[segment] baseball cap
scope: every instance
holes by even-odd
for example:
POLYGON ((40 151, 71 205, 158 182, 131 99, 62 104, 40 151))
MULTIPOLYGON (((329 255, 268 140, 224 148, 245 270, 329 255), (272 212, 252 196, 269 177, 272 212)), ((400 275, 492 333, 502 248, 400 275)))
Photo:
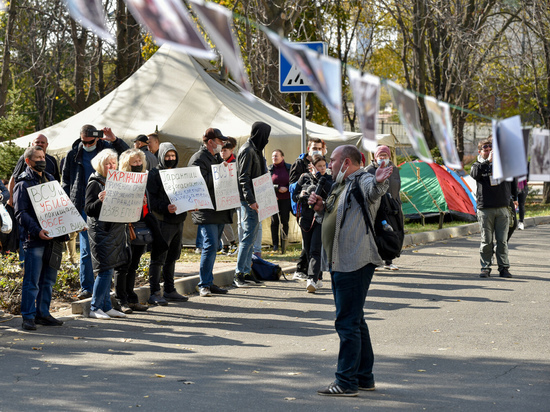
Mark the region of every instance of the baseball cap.
POLYGON ((139 141, 147 144, 148 142, 148 137, 146 135, 140 134, 133 140, 134 143, 139 141))
POLYGON ((223 135, 219 129, 215 128, 210 128, 208 129, 207 129, 204 135, 204 141, 209 140, 217 138, 223 141, 227 141, 228 139, 227 137, 223 135))

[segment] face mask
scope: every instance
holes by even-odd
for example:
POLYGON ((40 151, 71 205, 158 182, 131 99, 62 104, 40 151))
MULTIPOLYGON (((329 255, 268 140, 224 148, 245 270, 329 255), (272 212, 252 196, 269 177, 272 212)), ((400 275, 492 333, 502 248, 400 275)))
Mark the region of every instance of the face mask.
POLYGON ((92 145, 94 146, 90 146, 84 145, 82 146, 85 151, 90 152, 94 151, 96 148, 96 144, 92 145))
POLYGON ((166 168, 172 168, 176 166, 177 164, 177 160, 165 160, 165 164, 166 168))
POLYGON ((131 166, 131 170, 132 172, 136 172, 137 173, 142 172, 143 168, 143 165, 138 165, 136 166, 131 166))
POLYGON ((313 150, 309 152, 309 154, 312 158, 315 155, 322 155, 322 152, 317 150, 313 150))
POLYGON ((339 184, 343 183, 344 179, 344 176, 348 168, 342 171, 343 166, 343 162, 340 169, 340 170, 337 175, 335 181, 338 185, 339 184))
POLYGON ((43 161, 35 161, 34 164, 33 168, 37 171, 39 172, 43 172, 45 170, 46 166, 46 162, 45 160, 43 161))
POLYGON ((389 159, 378 159, 377 162, 379 166, 383 166, 381 165, 387 166, 389 163, 389 159))
POLYGON ((213 149, 215 155, 216 154, 221 153, 222 147, 222 145, 217 145, 216 148, 213 149))

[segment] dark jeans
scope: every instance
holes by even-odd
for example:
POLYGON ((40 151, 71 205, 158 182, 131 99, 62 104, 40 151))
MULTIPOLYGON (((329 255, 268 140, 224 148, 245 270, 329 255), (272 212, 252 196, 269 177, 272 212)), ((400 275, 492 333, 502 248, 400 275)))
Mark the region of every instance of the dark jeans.
POLYGON ((134 290, 136 274, 141 258, 146 249, 146 245, 131 245, 132 258, 130 264, 115 268, 114 274, 115 296, 121 305, 131 303, 138 303, 139 301, 138 297, 134 290))
POLYGON ((174 283, 174 278, 175 264, 181 254, 182 242, 183 222, 176 224, 167 223, 163 221, 159 221, 159 226, 165 240, 170 247, 167 251, 160 252, 155 243, 153 243, 151 254, 151 260, 149 274, 149 278, 151 295, 160 290, 160 284, 161 270, 164 283, 164 293, 170 293, 175 290, 174 283))
POLYGON ((289 217, 291 209, 291 204, 290 199, 277 200, 279 209, 279 213, 271 216, 271 232, 273 247, 277 247, 280 246, 279 241, 279 232, 281 237, 281 241, 288 239, 289 223, 289 217), (282 226, 280 229, 280 225, 282 226))
POLYGON ((528 191, 528 187, 526 187, 522 190, 518 192, 518 203, 519 221, 522 222, 524 221, 525 211, 525 202, 527 197, 528 191))
POLYGON ((316 283, 321 277, 321 250, 322 246, 321 235, 321 225, 315 222, 307 233, 302 228, 302 234, 304 249, 307 253, 308 265, 308 271, 307 269, 308 278, 313 279, 316 283))
POLYGON ((303 238, 302 241, 302 249, 297 263, 296 270, 298 272, 306 273, 307 275, 308 270, 309 260, 308 262, 307 252, 304 245, 303 238))
POLYGON ((336 375, 336 383, 346 389, 357 390, 358 386, 368 387, 374 383, 374 377, 372 372, 374 360, 374 356, 368 328, 364 316, 363 309, 370 284, 374 273, 375 265, 369 264, 353 272, 331 272, 332 280, 332 287, 336 309, 336 316, 335 327, 340 339, 340 345, 336 375))

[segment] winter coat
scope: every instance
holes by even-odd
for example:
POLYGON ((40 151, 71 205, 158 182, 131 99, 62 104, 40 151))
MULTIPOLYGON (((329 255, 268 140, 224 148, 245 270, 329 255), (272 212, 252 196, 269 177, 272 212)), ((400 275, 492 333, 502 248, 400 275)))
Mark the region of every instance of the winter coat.
POLYGON ((252 127, 251 136, 239 150, 237 158, 237 168, 240 200, 246 202, 250 205, 256 203, 252 180, 266 173, 267 169, 265 161, 263 157, 262 152, 268 142, 271 129, 272 127, 262 122, 255 122, 252 127))
POLYGON ((302 153, 298 158, 291 167, 289 174, 289 183, 291 184, 297 182, 302 175, 309 172, 308 166, 310 162, 307 157, 309 153, 302 153))
MULTIPOLYGON (((401 204, 400 191, 401 185, 401 181, 398 167, 396 166, 390 161, 389 165, 393 166, 393 171, 389 178, 389 187, 388 192, 392 198, 396 200, 401 204)), ((365 167, 365 171, 375 176, 376 170, 379 166, 374 159, 369 166, 365 167)))
MULTIPOLYGON (((63 166, 62 175, 62 187, 70 198, 76 208, 80 213, 84 208, 86 187, 88 182, 85 179, 85 172, 82 158, 83 146, 80 139, 74 142, 71 150, 67 155, 66 160, 63 166)), ((115 150, 119 155, 130 147, 121 139, 117 138, 112 144, 106 141, 98 139, 96 144, 98 154, 103 149, 111 148, 115 150)))
MULTIPOLYGON (((208 151, 207 147, 203 145, 199 151, 192 156, 188 164, 189 167, 198 166, 207 186, 210 197, 215 208, 216 206, 216 202, 214 188, 214 182, 211 165, 224 163, 219 154, 213 155, 208 151)), ((193 223, 197 225, 204 224, 223 224, 232 223, 232 210, 226 210, 218 211, 214 209, 201 209, 192 212, 192 217, 193 223)))
POLYGON ((99 218, 103 203, 98 197, 99 193, 105 190, 105 184, 106 178, 96 172, 91 175, 86 189, 85 204, 84 210, 87 216, 88 233, 94 274, 100 272, 128 264, 130 258, 129 235, 126 223, 108 222, 100 221, 99 218))
POLYGON ((24 243, 24 249, 45 246, 48 241, 39 238, 39 234, 42 229, 35 212, 28 193, 27 188, 51 181, 56 179, 50 174, 44 171, 42 176, 28 166, 16 179, 16 184, 14 190, 14 206, 16 219, 20 226, 20 238, 24 243))
POLYGON ((171 203, 165 191, 160 175, 159 170, 167 169, 164 158, 167 152, 171 150, 175 151, 176 155, 176 168, 179 161, 179 156, 176 149, 171 143, 165 142, 159 146, 158 156, 159 164, 149 172, 147 183, 147 197, 149 204, 149 209, 158 220, 168 223, 174 224, 178 224, 183 222, 187 216, 187 212, 178 214, 169 212, 168 207, 171 203))

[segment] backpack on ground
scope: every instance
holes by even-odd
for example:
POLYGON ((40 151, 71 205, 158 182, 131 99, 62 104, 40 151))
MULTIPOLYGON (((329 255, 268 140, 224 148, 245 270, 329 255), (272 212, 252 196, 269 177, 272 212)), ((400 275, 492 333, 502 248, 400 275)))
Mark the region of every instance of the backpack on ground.
POLYGON ((253 274, 256 278, 260 280, 271 281, 279 281, 282 275, 286 280, 286 278, 280 266, 276 264, 267 261, 253 254, 252 259, 252 270, 253 274))
POLYGON ((373 225, 370 218, 367 205, 362 192, 357 182, 358 176, 352 184, 351 193, 355 197, 361 208, 367 229, 367 233, 369 228, 373 231, 375 240, 379 254, 382 260, 387 261, 392 260, 400 256, 404 238, 404 224, 402 211, 399 202, 391 197, 389 193, 384 194, 381 198, 380 205, 373 225), (392 231, 385 230, 382 222, 385 221, 392 227, 392 231))

